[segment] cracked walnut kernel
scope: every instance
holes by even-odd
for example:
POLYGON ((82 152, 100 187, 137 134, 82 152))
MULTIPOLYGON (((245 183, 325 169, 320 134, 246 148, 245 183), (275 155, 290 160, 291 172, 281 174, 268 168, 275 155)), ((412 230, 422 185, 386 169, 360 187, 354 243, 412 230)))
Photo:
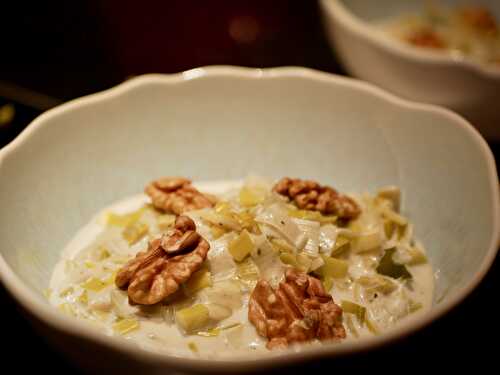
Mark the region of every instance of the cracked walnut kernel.
POLYGON ((169 235, 164 235, 151 241, 146 251, 138 253, 136 257, 124 265, 117 275, 115 281, 117 287, 127 290, 130 304, 152 305, 161 301, 178 290, 181 284, 187 281, 191 275, 200 269, 207 256, 210 247, 208 242, 197 233, 194 222, 186 216, 178 216, 175 223, 175 230, 169 235))
POLYGON ((193 210, 211 207, 215 204, 216 199, 210 195, 202 193, 192 186, 190 180, 182 177, 163 177, 152 182, 145 187, 145 193, 151 198, 153 206, 158 209, 180 215, 185 212, 193 210))
POLYGON ((269 339, 267 346, 270 349, 287 346, 292 343, 310 341, 314 339, 325 340, 338 340, 346 337, 346 333, 342 323, 342 309, 334 303, 333 298, 324 291, 321 281, 302 272, 289 268, 285 274, 285 280, 274 290, 266 280, 260 280, 255 287, 250 297, 248 316, 249 320, 255 327, 258 334, 269 339))
POLYGON ((354 200, 347 196, 338 192, 334 189, 328 186, 323 186, 316 182, 310 180, 294 179, 286 177, 276 183, 272 190, 279 194, 283 195, 294 201, 299 208, 303 209, 319 211, 323 214, 332 214, 337 216, 341 219, 355 219, 360 213, 360 208, 354 200))

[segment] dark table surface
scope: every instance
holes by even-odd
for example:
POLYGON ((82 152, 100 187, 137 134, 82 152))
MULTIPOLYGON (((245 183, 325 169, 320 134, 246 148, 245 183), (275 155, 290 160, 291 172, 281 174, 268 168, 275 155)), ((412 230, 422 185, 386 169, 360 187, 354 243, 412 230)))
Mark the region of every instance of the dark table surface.
MULTIPOLYGON (((338 74, 345 74, 326 42, 321 26, 316 1, 228 1, 216 0, 208 2, 184 1, 80 1, 26 2, 2 2, 0 29, 0 108, 6 104, 12 105, 15 111, 13 118, 0 126, 0 148, 12 140, 32 119, 45 110, 70 99, 110 87, 132 76, 150 72, 171 73, 205 65, 224 64, 263 67, 290 65, 304 66, 338 74)), ((425 329, 390 346, 355 357, 332 361, 325 360, 281 371, 291 373, 330 369, 334 371, 367 369, 394 372, 407 368, 427 371, 430 366, 448 371, 476 363, 478 369, 496 365, 497 345, 490 343, 500 335, 495 299, 499 290, 500 265, 498 258, 483 282, 462 304, 446 316, 425 329)), ((25 372, 36 366, 37 371, 78 371, 34 333, 4 289, 0 286, 2 360, 4 368, 25 372)), ((497 160, 500 156, 499 143, 489 142, 497 160)))

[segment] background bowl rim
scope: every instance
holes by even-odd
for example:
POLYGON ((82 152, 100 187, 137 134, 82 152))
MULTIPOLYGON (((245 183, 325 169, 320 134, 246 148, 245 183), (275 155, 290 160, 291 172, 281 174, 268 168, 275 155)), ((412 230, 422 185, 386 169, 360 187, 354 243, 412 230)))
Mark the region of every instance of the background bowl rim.
POLYGON ((197 358, 188 358, 173 354, 159 354, 140 349, 133 344, 117 338, 106 336, 85 322, 61 314, 18 277, 0 253, 0 280, 18 303, 31 314, 46 325, 60 332, 92 341, 102 346, 128 356, 138 361, 187 370, 231 372, 242 368, 247 371, 290 364, 327 356, 332 357, 364 351, 387 344, 410 334, 436 320, 461 302, 482 280, 493 262, 498 249, 500 233, 500 210, 497 172, 493 156, 487 144, 475 128, 460 116, 451 111, 434 105, 418 103, 399 98, 371 84, 357 80, 301 67, 285 67, 261 69, 226 66, 212 66, 197 68, 174 74, 148 74, 136 77, 107 90, 72 100, 41 114, 14 140, 0 151, 0 169, 5 157, 20 147, 34 134, 34 130, 49 125, 52 118, 80 107, 117 99, 138 88, 152 83, 157 84, 172 85, 199 78, 233 78, 239 80, 247 80, 280 78, 292 79, 301 78, 320 83, 352 89, 362 95, 377 97, 396 108, 417 112, 426 112, 453 123, 475 142, 487 166, 489 180, 490 194, 497 210, 493 211, 493 228, 497 228, 490 240, 490 245, 483 261, 470 282, 446 301, 435 307, 430 312, 421 315, 383 335, 371 337, 363 340, 319 347, 305 347, 299 352, 295 352, 291 349, 281 353, 270 353, 260 357, 244 357, 238 356, 231 359, 220 359, 212 360, 197 358))
POLYGON ((438 66, 447 69, 462 69, 467 73, 475 75, 485 79, 492 79, 500 82, 500 67, 493 66, 492 64, 480 63, 468 58, 460 59, 454 59, 448 55, 429 51, 422 51, 417 48, 407 46, 381 34, 373 32, 374 27, 357 16, 341 1, 337 0, 321 0, 323 8, 328 15, 334 18, 347 29, 352 32, 370 42, 388 53, 395 55, 400 58, 424 64, 428 64, 438 66))

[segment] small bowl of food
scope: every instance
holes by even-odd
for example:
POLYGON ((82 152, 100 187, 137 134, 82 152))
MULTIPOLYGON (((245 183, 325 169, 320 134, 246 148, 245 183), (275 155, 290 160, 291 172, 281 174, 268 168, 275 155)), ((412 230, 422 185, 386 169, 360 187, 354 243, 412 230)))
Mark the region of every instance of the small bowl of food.
POLYGON ((493 1, 482 1, 468 6, 459 1, 449 1, 429 2, 416 0, 403 2, 388 0, 381 2, 322 0, 321 4, 327 36, 343 64, 352 75, 376 84, 398 95, 413 100, 445 106, 462 114, 489 139, 500 139, 500 128, 496 125, 500 120, 496 106, 500 90, 500 3, 493 1))
POLYGON ((3 283, 45 337, 88 371, 129 373, 257 371, 314 359, 355 353, 386 344, 429 324, 459 303, 477 285, 488 270, 497 251, 499 227, 498 179, 492 155, 483 139, 464 119, 445 109, 403 101, 366 83, 299 68, 281 68, 265 70, 212 66, 169 76, 149 75, 136 78, 107 91, 69 102, 40 116, 18 138, 0 152, 0 276, 3 283))

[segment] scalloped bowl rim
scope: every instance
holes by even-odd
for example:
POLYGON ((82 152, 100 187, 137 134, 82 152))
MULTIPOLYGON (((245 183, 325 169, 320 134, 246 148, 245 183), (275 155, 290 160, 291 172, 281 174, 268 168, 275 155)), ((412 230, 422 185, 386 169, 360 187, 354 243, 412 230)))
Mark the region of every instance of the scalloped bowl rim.
MULTIPOLYGON (((486 274, 496 256, 500 230, 497 230, 492 239, 486 256, 470 283, 447 300, 434 307, 429 313, 425 314, 380 336, 371 337, 363 340, 312 348, 305 347, 300 352, 286 351, 249 359, 241 356, 230 359, 207 360, 166 354, 158 354, 139 349, 134 344, 102 334, 87 323, 64 315, 42 300, 41 296, 34 291, 16 275, 0 253, 0 280, 20 304, 29 312, 48 326, 73 336, 86 338, 112 350, 117 351, 139 361, 153 364, 198 371, 217 371, 226 372, 238 369, 251 370, 295 363, 320 357, 340 355, 363 351, 383 345, 405 336, 429 324, 458 304, 476 287, 486 274)), ((474 128, 458 115, 450 111, 433 105, 416 103, 401 99, 370 84, 349 78, 341 77, 305 68, 289 67, 259 69, 225 66, 213 66, 194 69, 172 75, 150 74, 137 77, 104 91, 70 101, 40 115, 13 141, 0 151, 0 168, 5 157, 19 147, 34 134, 35 129, 50 125, 51 118, 79 107, 103 101, 115 100, 140 86, 155 83, 170 85, 201 77, 230 77, 236 79, 245 79, 294 78, 298 77, 339 86, 353 88, 361 93, 376 96, 397 107, 412 111, 422 111, 433 114, 453 123, 464 131, 479 147, 487 164, 491 194, 495 206, 499 207, 496 167, 491 151, 484 140, 474 128)), ((494 215, 494 228, 500 228, 500 208, 494 215)))
POLYGON ((329 16, 336 18, 343 26, 352 32, 366 39, 386 52, 394 54, 401 58, 409 60, 414 60, 421 63, 439 66, 446 68, 461 68, 466 72, 473 73, 487 79, 492 79, 500 81, 500 67, 480 63, 467 58, 461 59, 455 59, 446 54, 434 53, 430 51, 422 51, 392 40, 379 33, 374 33, 371 25, 355 15, 345 6, 338 0, 320 0, 329 16))

